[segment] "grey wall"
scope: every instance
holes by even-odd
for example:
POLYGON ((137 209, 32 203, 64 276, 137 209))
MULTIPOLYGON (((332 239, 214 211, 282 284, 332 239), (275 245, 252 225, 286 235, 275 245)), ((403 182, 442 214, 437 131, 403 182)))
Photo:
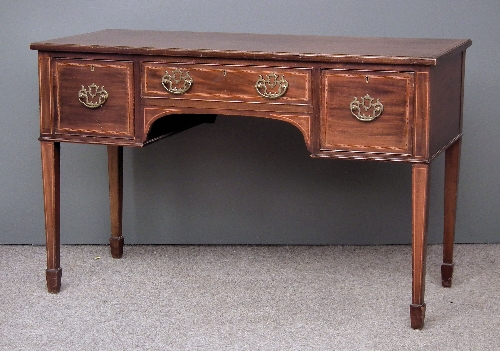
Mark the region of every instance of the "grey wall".
MULTIPOLYGON (((44 244, 43 205, 38 135, 37 53, 29 50, 30 42, 110 28, 305 34, 361 36, 471 38, 474 44, 467 52, 463 149, 456 242, 498 242, 500 185, 499 147, 500 114, 499 108, 500 48, 499 1, 432 0, 405 2, 397 0, 222 1, 117 0, 113 1, 1 0, 0 5, 0 199, 0 244, 44 244)), ((212 125, 204 125, 142 149, 125 149, 124 237, 127 243, 258 243, 355 244, 409 243, 411 239, 410 169, 409 165, 310 159, 299 131, 283 122, 254 118, 225 116, 212 125)), ((61 229, 63 243, 107 243, 109 235, 106 152, 104 147, 62 144, 61 229)), ((441 242, 442 223, 443 156, 433 163, 430 229, 429 242, 441 242)))

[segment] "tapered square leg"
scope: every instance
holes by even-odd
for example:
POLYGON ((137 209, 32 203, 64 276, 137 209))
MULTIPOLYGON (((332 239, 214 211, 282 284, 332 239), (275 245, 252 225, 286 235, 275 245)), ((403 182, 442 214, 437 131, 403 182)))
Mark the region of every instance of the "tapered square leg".
POLYGON ((420 329, 424 327, 425 309, 424 297, 425 289, 426 259, 426 242, 428 226, 429 181, 430 164, 414 164, 412 168, 412 303, 410 307, 411 327, 414 329, 420 329))
POLYGON ((454 263, 453 262, 453 255, 456 215, 459 174, 460 153, 461 145, 461 139, 459 139, 446 150, 445 155, 445 174, 444 197, 444 228, 443 251, 443 263, 441 267, 442 281, 442 287, 451 287, 454 263))
POLYGON ((60 264, 60 144, 52 142, 41 142, 42 175, 43 181, 44 210, 45 214, 46 247, 47 255, 47 265, 46 274, 47 288, 50 293, 56 293, 60 292, 62 271, 60 264))
POLYGON ((123 195, 123 146, 107 146, 108 156, 108 165, 109 185, 110 207, 111 228, 110 247, 112 258, 121 258, 123 254, 124 239, 122 235, 122 217, 123 195))

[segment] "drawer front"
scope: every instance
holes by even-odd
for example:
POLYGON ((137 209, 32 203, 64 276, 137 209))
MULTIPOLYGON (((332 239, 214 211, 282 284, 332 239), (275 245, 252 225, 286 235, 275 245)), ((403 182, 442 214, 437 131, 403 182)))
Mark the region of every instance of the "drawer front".
POLYGON ((56 108, 55 127, 56 133, 86 135, 102 134, 129 137, 133 135, 133 66, 132 62, 89 60, 74 60, 58 59, 55 63, 55 100, 56 108))
MULTIPOLYGON (((258 67, 254 66, 207 64, 184 64, 178 63, 166 64, 149 62, 143 64, 142 96, 146 98, 160 98, 189 101, 218 102, 243 103, 243 108, 254 109, 278 107, 283 105, 294 106, 311 106, 311 70, 306 68, 258 67)), ((233 104, 231 108, 237 108, 233 104)))
POLYGON ((410 154, 412 149, 411 127, 413 122, 414 76, 411 72, 341 71, 328 70, 322 73, 323 86, 321 126, 321 149, 326 150, 354 151, 410 154))

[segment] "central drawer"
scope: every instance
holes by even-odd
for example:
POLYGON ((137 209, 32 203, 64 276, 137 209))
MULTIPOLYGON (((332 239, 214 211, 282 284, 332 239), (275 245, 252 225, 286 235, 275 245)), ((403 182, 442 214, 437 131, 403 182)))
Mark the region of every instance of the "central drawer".
POLYGON ((212 104, 218 103, 231 103, 230 108, 257 110, 285 111, 294 110, 301 111, 312 106, 311 87, 311 68, 294 68, 244 65, 196 64, 146 62, 142 64, 142 98, 160 99, 153 104, 170 104, 197 107, 208 107, 212 104))

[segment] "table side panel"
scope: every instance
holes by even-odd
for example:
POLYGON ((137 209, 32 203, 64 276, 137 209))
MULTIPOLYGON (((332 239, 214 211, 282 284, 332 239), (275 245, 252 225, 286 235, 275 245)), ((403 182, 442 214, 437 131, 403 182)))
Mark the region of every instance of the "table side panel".
POLYGON ((465 52, 451 57, 443 61, 438 65, 430 68, 430 77, 429 100, 431 113, 429 127, 429 152, 431 157, 435 157, 439 153, 455 139, 461 135, 462 131, 462 114, 463 82, 464 78, 463 67, 465 52))
POLYGON ((51 70, 51 57, 49 53, 39 51, 38 56, 39 91, 40 124, 40 135, 53 134, 53 127, 54 123, 53 118, 53 98, 52 94, 53 80, 53 76, 51 70))

